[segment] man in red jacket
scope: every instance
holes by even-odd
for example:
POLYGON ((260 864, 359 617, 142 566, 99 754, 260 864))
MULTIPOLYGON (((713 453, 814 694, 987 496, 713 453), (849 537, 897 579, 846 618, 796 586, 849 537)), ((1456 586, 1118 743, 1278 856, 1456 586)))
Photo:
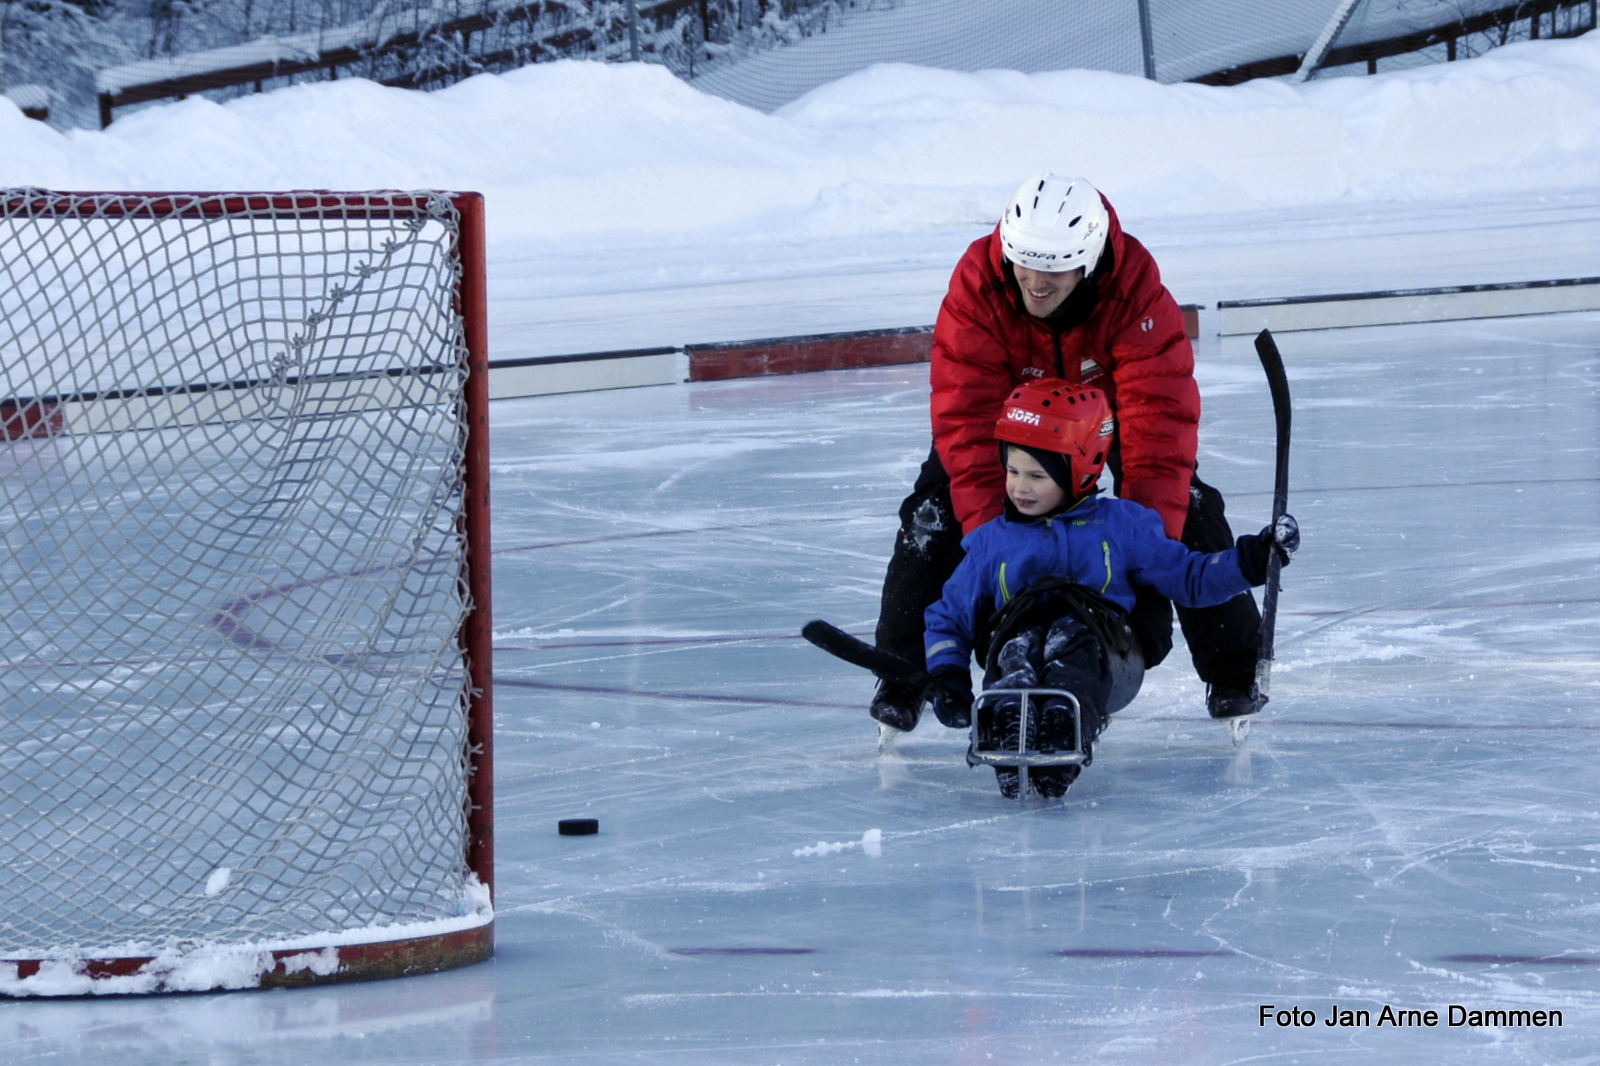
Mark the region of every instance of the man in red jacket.
MULTIPOLYGON (((1045 376, 1095 386, 1105 393, 1116 411, 1117 435, 1109 461, 1118 495, 1157 510, 1168 536, 1197 551, 1221 551, 1235 545, 1220 493, 1195 476, 1200 399, 1182 316, 1147 249, 1122 231, 1113 209, 1087 181, 1044 173, 1020 185, 995 231, 971 245, 955 270, 935 327, 931 365, 933 449, 901 511, 901 526, 885 581, 876 645, 922 664, 924 615, 963 556, 961 537, 1004 511, 1004 476, 992 430, 1008 395, 1020 383, 1045 376)), ((1177 611, 1198 675, 1206 682, 1208 710, 1214 718, 1253 714, 1265 702, 1253 684, 1261 616, 1247 592, 1217 607, 1177 611)), ((1148 667, 1159 663, 1171 649, 1171 604, 1147 588, 1131 616, 1148 667)), ((915 728, 923 696, 916 688, 884 681, 872 701, 871 716, 895 730, 915 728)))

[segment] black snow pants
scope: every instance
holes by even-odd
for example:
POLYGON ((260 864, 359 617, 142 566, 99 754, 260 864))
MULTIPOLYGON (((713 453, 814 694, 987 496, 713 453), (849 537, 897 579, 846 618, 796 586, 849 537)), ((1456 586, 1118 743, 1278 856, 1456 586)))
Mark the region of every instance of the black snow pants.
MULTIPOLYGON (((930 451, 911 492, 900 507, 901 525, 886 573, 875 644, 920 665, 924 663, 924 611, 940 598, 944 584, 964 556, 961 546, 962 531, 950 498, 950 482, 935 449, 930 451)), ((1177 608, 1178 617, 1197 673, 1203 682, 1222 688, 1248 690, 1253 681, 1260 636, 1260 613, 1248 591, 1220 605, 1199 609, 1177 608)), ((1194 476, 1190 489, 1190 504, 1181 541, 1192 550, 1212 553, 1235 546, 1220 492, 1194 476)), ((1170 652, 1172 644, 1172 604, 1153 590, 1141 587, 1130 621, 1140 643, 1146 668, 1154 667, 1170 652)))

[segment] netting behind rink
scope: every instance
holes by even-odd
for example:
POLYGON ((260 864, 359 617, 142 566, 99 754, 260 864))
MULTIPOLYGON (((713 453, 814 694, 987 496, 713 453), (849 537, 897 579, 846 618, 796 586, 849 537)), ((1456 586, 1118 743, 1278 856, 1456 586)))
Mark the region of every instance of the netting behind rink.
POLYGON ((1327 51, 1320 56, 1315 76, 1364 74, 1474 57, 1504 44, 1522 40, 1579 36, 1596 28, 1597 3, 1593 0, 1362 0, 1349 6, 1349 16, 1337 10, 1332 19, 1327 51))
POLYGON ((706 0, 702 24, 684 20, 652 41, 669 64, 699 88, 770 111, 825 83, 879 63, 903 63, 960 71, 1004 69, 1034 72, 1081 68, 1148 77, 1165 83, 1198 80, 1227 84, 1250 77, 1292 74, 1325 31, 1337 31, 1313 75, 1357 73, 1470 57, 1497 45, 1538 36, 1571 36, 1595 27, 1595 0, 706 0), (703 39, 699 49, 675 43, 703 39))
POLYGON ((328 193, 302 199, 306 210, 250 210, 241 198, 84 198, 17 189, 0 195, 0 509, 0 959, 152 953, 175 945, 257 943, 375 927, 404 927, 468 913, 464 802, 467 675, 458 636, 468 604, 461 528, 466 358, 457 295, 457 214, 449 197, 417 195, 382 210, 328 193))

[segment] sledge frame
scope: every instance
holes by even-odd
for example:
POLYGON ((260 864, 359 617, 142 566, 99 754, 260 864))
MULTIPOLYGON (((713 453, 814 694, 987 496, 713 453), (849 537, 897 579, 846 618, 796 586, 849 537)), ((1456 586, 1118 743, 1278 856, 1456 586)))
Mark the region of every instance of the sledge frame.
POLYGON ((1020 794, 1026 796, 1029 786, 1029 768, 1037 767, 1080 766, 1087 763, 1089 756, 1084 747, 1080 704, 1078 698, 1067 690, 1052 688, 991 688, 981 693, 974 702, 967 760, 970 768, 980 765, 1018 769, 1020 794), (1073 746, 1070 751, 1047 753, 1032 747, 1028 729, 1028 712, 1034 701, 1046 698, 1062 698, 1070 704, 1073 718, 1073 746), (1021 700, 1017 748, 985 748, 980 746, 980 711, 1009 696, 1019 696, 1021 700))

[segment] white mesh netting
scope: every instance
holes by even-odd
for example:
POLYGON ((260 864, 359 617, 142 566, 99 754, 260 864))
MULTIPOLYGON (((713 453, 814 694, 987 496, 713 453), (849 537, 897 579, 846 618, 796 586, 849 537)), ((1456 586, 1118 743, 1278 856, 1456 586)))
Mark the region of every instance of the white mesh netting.
POLYGON ((458 216, 449 197, 417 194, 376 210, 365 197, 297 197, 295 209, 232 197, 92 197, 14 189, 0 195, 0 315, 0 569, 0 957, 140 953, 174 945, 250 943, 435 921, 465 914, 465 662, 457 637, 468 606, 461 531, 465 358, 462 321, 456 309, 458 216))
POLYGON ((1348 18, 1339 24, 1318 67, 1320 75, 1354 74, 1402 68, 1474 57, 1501 45, 1529 39, 1577 36, 1596 28, 1595 0, 1362 0, 1352 6, 1348 18))
POLYGON ((659 54, 675 71, 706 91, 764 110, 776 109, 821 85, 880 63, 903 63, 959 71, 1001 69, 1034 72, 1087 68, 1148 77, 1164 83, 1198 80, 1219 84, 1292 73, 1322 32, 1339 19, 1333 50, 1316 69, 1330 75, 1386 70, 1477 55, 1498 45, 1539 36, 1572 36, 1595 28, 1595 0, 1097 0, 704 0, 698 17, 672 22, 664 15, 683 6, 675 0, 663 0, 639 7, 645 27, 646 54, 659 54))

